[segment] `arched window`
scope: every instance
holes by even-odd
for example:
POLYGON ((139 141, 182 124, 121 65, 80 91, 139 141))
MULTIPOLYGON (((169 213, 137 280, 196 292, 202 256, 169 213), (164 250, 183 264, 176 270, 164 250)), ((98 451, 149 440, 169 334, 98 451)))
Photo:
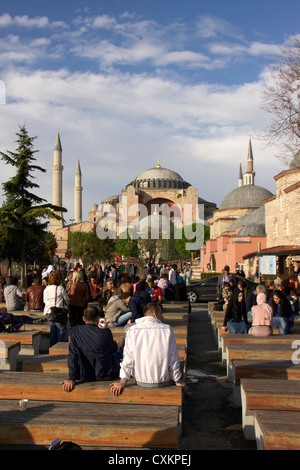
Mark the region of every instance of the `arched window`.
POLYGON ((279 200, 279 206, 281 212, 283 209, 283 198, 282 193, 280 193, 279 200))

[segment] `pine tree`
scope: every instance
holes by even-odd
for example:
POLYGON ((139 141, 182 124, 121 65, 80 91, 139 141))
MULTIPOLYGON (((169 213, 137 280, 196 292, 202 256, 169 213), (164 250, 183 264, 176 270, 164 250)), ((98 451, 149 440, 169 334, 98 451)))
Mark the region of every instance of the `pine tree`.
POLYGON ((35 252, 32 249, 35 243, 38 245, 46 227, 50 217, 60 218, 55 212, 57 211, 66 212, 66 209, 49 204, 46 200, 31 192, 40 186, 32 180, 36 178, 31 174, 36 171, 45 172, 46 170, 34 163, 36 161, 35 154, 39 151, 34 149, 34 141, 37 137, 30 137, 24 125, 19 127, 18 138, 16 141, 18 145, 16 152, 7 151, 7 153, 0 152, 0 158, 8 165, 10 165, 16 169, 15 175, 2 184, 4 192, 5 200, 0 210, 0 254, 2 259, 7 258, 10 262, 13 260, 21 263, 21 284, 23 287, 26 258, 30 258, 30 253, 35 252))

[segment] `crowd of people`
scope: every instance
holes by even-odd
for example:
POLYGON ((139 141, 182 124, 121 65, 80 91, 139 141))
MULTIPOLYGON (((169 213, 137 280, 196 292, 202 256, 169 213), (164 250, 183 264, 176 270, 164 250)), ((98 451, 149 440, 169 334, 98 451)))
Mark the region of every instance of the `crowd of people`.
POLYGON ((189 265, 178 271, 177 265, 148 266, 144 273, 138 276, 135 268, 123 275, 118 266, 114 265, 103 268, 92 265, 86 270, 79 263, 74 270, 62 276, 62 272, 57 270, 51 265, 41 271, 37 270, 32 271, 27 280, 28 286, 25 292, 20 291, 17 278, 9 278, 3 285, 3 299, 8 311, 24 310, 24 312, 42 312, 50 328, 50 347, 58 342, 66 341, 69 334, 69 351, 68 360, 69 376, 62 384, 65 391, 69 392, 74 389, 76 380, 86 381, 97 380, 114 380, 120 377, 120 382, 111 383, 111 390, 114 395, 121 393, 131 375, 142 386, 164 386, 174 384, 186 388, 182 382, 178 356, 174 334, 171 327, 163 323, 163 301, 168 300, 186 300, 186 283, 190 283, 191 271, 189 265), (114 340, 110 328, 116 326, 123 327, 124 334, 117 344, 114 340), (55 316, 58 312, 67 314, 58 320, 55 316), (155 344, 159 345, 157 354, 153 348, 155 344), (144 353, 140 356, 141 347, 144 353), (162 352, 164 356, 163 362, 161 358, 162 352))
POLYGON ((248 284, 246 280, 240 279, 235 287, 234 282, 234 278, 230 272, 229 267, 225 266, 223 272, 219 277, 218 284, 218 289, 219 299, 218 308, 222 308, 224 312, 224 319, 222 329, 227 330, 231 333, 250 334, 256 336, 268 336, 273 334, 273 328, 278 328, 279 334, 288 334, 293 332, 294 320, 300 315, 299 306, 299 302, 300 288, 298 278, 296 274, 291 274, 288 278, 284 279, 278 278, 274 280, 266 280, 257 285, 255 290, 248 290, 248 284))

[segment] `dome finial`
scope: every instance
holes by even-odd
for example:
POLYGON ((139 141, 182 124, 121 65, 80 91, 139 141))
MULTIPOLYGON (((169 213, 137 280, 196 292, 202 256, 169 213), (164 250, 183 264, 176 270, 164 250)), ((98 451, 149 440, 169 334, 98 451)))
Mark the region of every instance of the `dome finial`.
POLYGON ((158 161, 156 167, 157 168, 161 168, 160 161, 158 157, 158 161))

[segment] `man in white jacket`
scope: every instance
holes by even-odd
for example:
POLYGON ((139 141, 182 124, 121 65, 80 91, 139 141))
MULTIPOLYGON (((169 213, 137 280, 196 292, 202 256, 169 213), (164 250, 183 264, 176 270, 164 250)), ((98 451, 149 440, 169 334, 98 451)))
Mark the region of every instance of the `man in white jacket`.
POLYGON ((120 370, 120 382, 111 384, 111 391, 113 395, 119 395, 126 385, 126 381, 133 375, 137 384, 144 387, 160 387, 174 385, 181 386, 185 390, 187 386, 181 381, 182 375, 180 369, 178 354, 175 337, 172 329, 169 325, 162 323, 163 317, 161 309, 156 303, 150 302, 144 308, 144 316, 136 320, 135 324, 127 330, 123 357, 120 370))

